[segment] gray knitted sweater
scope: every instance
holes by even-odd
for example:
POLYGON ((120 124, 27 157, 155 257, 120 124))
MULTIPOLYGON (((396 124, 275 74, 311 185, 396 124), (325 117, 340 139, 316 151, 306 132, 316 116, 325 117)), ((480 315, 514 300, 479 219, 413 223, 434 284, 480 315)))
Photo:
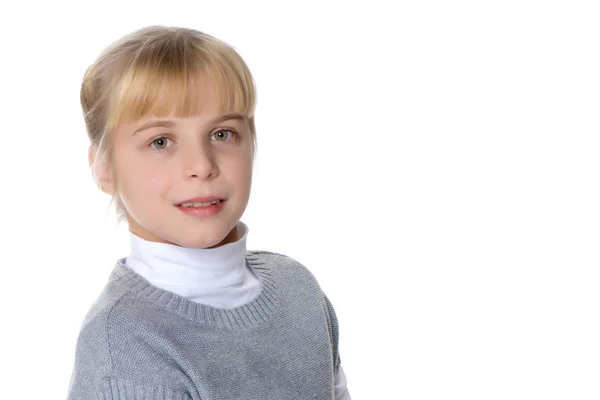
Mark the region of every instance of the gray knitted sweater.
POLYGON ((312 274, 298 262, 284 255, 263 251, 246 251, 246 264, 261 282, 261 293, 253 300, 235 309, 219 309, 193 302, 176 294, 154 286, 124 264, 124 258, 117 262, 104 289, 85 317, 77 342, 74 365, 67 400, 101 399, 106 400, 240 400, 333 399, 334 376, 339 366, 337 321, 334 310, 312 274))

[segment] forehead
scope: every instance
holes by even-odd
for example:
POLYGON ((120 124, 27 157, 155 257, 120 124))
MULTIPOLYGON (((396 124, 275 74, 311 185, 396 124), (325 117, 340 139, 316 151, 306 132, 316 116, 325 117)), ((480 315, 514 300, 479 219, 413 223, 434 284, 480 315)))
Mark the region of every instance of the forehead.
POLYGON ((202 117, 213 118, 228 114, 236 114, 249 117, 253 114, 254 103, 247 95, 241 86, 233 82, 212 77, 208 72, 183 78, 173 79, 166 77, 139 77, 124 78, 125 82, 114 97, 112 119, 109 124, 115 127, 120 125, 134 123, 144 120, 160 118, 183 118, 202 117))

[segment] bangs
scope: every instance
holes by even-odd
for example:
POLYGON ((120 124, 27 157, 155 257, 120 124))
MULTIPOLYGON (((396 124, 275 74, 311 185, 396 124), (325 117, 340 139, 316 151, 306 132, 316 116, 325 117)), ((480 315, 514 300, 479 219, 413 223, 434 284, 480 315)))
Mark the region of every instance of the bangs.
POLYGON ((148 116, 164 117, 171 116, 186 118, 201 114, 206 107, 217 106, 219 113, 235 112, 252 118, 255 107, 255 91, 252 77, 240 57, 235 51, 224 48, 200 48, 192 43, 176 38, 171 42, 146 45, 141 49, 114 84, 110 99, 111 109, 107 123, 107 128, 112 129, 121 124, 135 121, 148 116))

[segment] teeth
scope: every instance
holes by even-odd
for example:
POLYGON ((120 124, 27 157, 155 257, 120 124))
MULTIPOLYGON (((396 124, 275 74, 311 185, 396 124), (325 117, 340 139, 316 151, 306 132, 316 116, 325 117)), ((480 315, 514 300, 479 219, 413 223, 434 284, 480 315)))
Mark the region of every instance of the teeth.
POLYGON ((181 206, 184 207, 203 207, 216 204, 220 202, 220 200, 212 200, 214 201, 206 202, 200 202, 186 203, 182 203, 181 206))

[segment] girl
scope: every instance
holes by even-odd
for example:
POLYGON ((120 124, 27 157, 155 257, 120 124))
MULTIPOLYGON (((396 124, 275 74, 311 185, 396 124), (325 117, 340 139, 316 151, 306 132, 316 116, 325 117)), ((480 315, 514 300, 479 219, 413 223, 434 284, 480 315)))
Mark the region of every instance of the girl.
POLYGON ((89 163, 99 188, 113 198, 120 220, 128 221, 131 249, 128 257, 117 260, 105 287, 85 317, 78 338, 74 365, 68 393, 68 400, 153 399, 203 400, 224 399, 350 399, 338 352, 338 326, 334 310, 311 273, 294 259, 278 253, 246 250, 247 226, 240 221, 249 200, 256 143, 254 122, 255 90, 252 75, 238 53, 220 40, 192 29, 152 26, 131 33, 107 48, 85 73, 80 96, 90 143, 89 163))

